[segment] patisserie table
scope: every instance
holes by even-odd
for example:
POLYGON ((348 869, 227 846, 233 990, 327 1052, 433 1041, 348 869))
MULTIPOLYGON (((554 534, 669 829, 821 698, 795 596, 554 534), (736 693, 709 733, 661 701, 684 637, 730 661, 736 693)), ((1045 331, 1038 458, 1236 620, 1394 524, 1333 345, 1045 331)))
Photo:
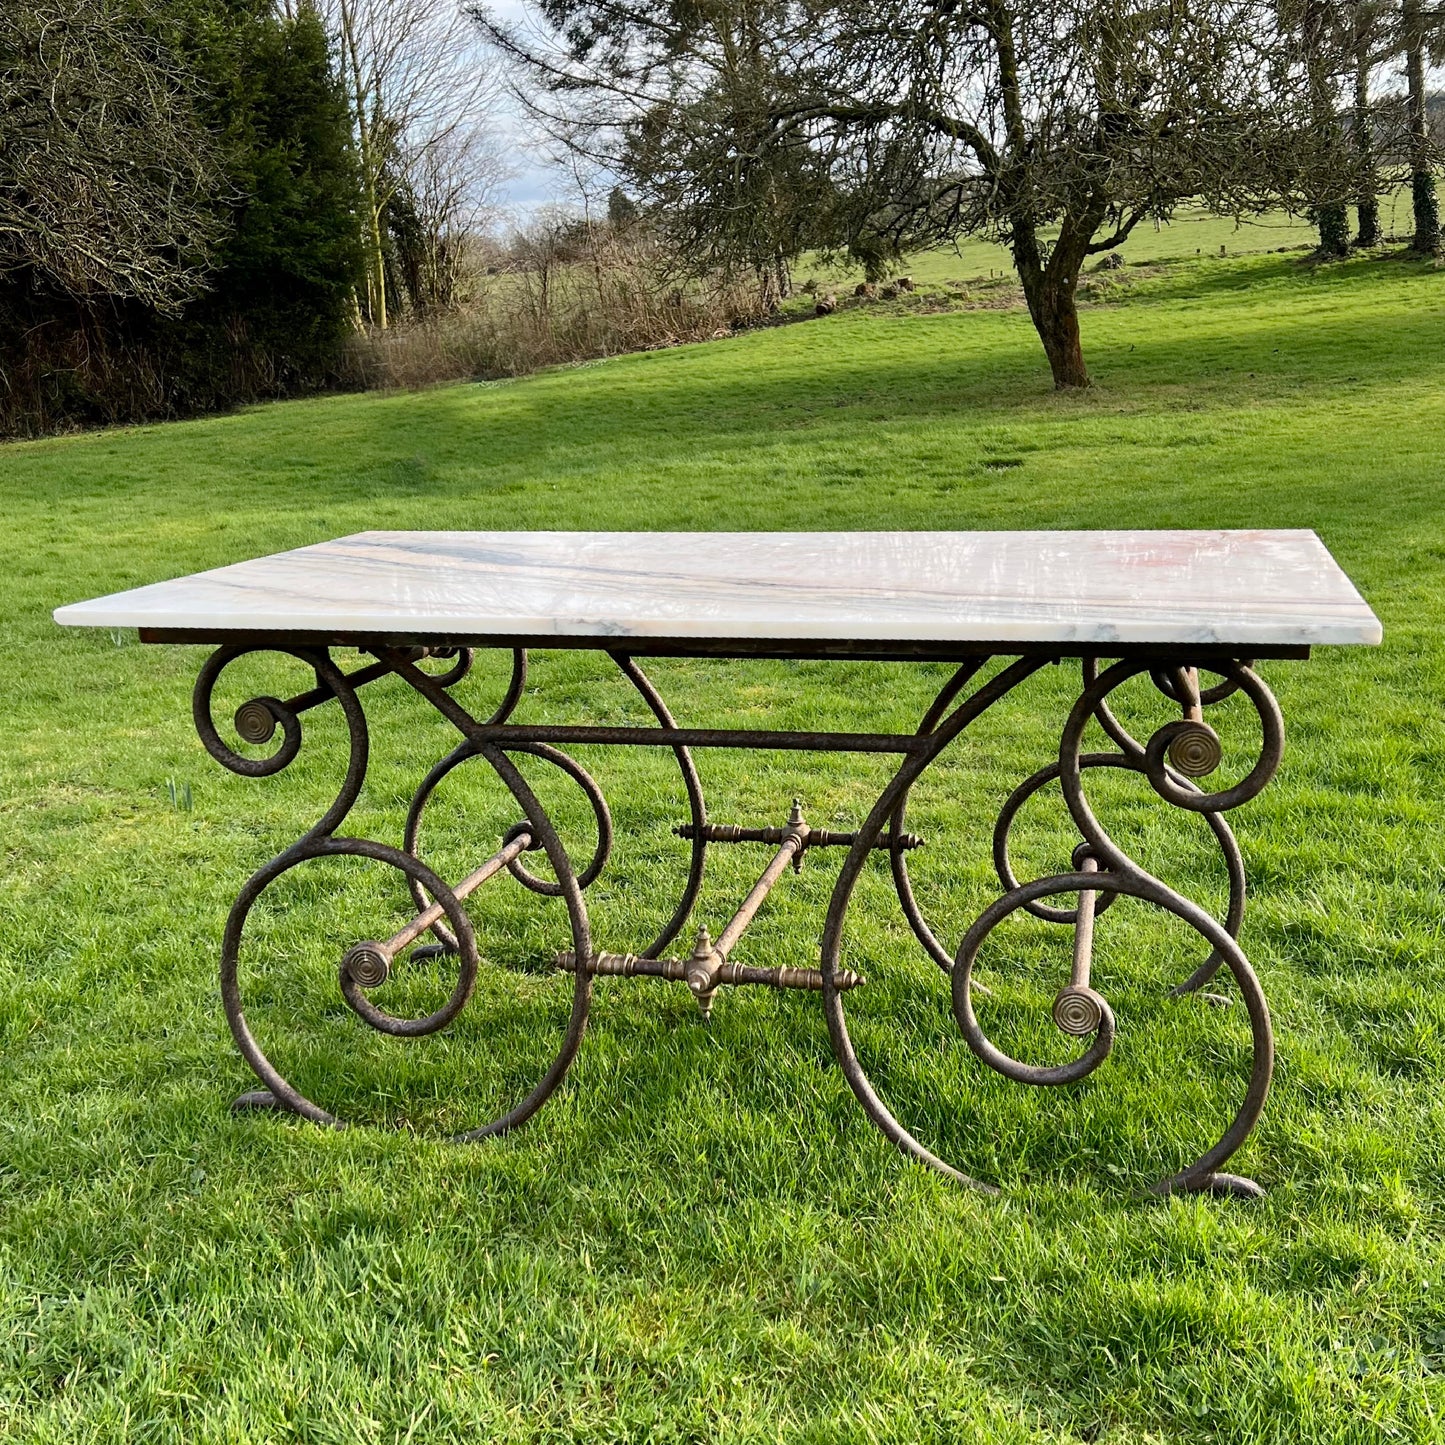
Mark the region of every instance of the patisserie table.
POLYGON ((144 642, 216 645, 194 686, 194 723, 209 754, 232 772, 261 779, 282 772, 302 748, 302 715, 322 705, 341 709, 351 740, 345 782, 324 816, 244 883, 220 944, 222 1000, 236 1043, 262 1084, 237 1105, 289 1110, 328 1126, 342 1122, 278 1073, 249 1029, 242 1004, 240 946, 252 905, 277 878, 313 859, 352 855, 391 864, 405 879, 416 911, 398 932, 354 942, 339 959, 338 990, 357 1018, 382 1034, 415 1038, 445 1028, 469 1002, 481 964, 465 898, 501 878, 562 902, 572 941, 550 961, 573 976, 570 1013, 551 1064, 520 1100, 463 1139, 500 1134, 526 1121, 556 1089, 579 1050, 597 975, 647 976, 685 984, 707 1017, 720 989, 749 985, 818 992, 839 1067, 870 1118, 904 1153, 967 1185, 987 1190, 914 1139, 876 1092, 850 1040, 844 998, 866 982, 843 959, 845 913, 870 855, 882 855, 916 940, 941 969, 963 1039, 982 1062, 1019 1083, 1059 1087, 1086 1077, 1111 1053, 1117 1023, 1108 1001, 1090 984, 1093 938, 1101 913, 1121 896, 1171 912, 1204 938, 1209 955, 1174 991, 1196 991, 1226 968, 1247 1010, 1253 1055, 1243 1100, 1219 1139, 1155 1188, 1255 1195, 1258 1184, 1222 1170, 1258 1120, 1271 1079, 1274 1046, 1265 995, 1238 942, 1246 886, 1241 854, 1223 814, 1257 796, 1277 770, 1285 743, 1280 708, 1252 664, 1259 659, 1307 659, 1313 646, 1379 643, 1380 623, 1316 536, 1302 531, 1204 531, 743 533, 369 532, 57 609, 61 625, 138 629, 144 642), (959 941, 940 941, 920 910, 908 873, 907 800, 918 778, 970 724, 1043 667, 1076 658, 1082 677, 1054 758, 1022 781, 999 813, 992 849, 1002 891, 959 941), (637 658, 657 656, 957 663, 913 731, 868 733, 679 726, 637 658), (689 815, 675 830, 688 846, 689 871, 675 910, 656 938, 639 952, 607 953, 591 936, 585 894, 608 863, 612 818, 598 784, 563 748, 591 744, 669 749, 681 773, 689 815), (811 827, 800 807, 746 827, 708 819, 695 749, 751 748, 894 755, 899 763, 868 813, 848 832, 811 827), (1053 1024, 1082 1043, 1072 1062, 1045 1067, 1011 1058, 983 1032, 974 1010, 974 963, 989 932, 1019 909, 1073 931, 1070 976, 1053 1001, 1053 1024), (1205 817, 1229 870, 1230 906, 1220 920, 1144 869, 1108 835, 1086 799, 1085 778, 1096 768, 1141 773, 1164 804, 1205 817), (362 688, 396 678, 455 727, 461 741, 422 780, 411 802, 401 848, 339 833, 366 779, 369 743, 362 688), (656 725, 542 725, 510 720, 525 691, 528 649, 601 648, 640 695, 656 725), (420 845, 422 817, 439 783, 470 758, 484 759, 509 791, 521 817, 502 837, 477 841, 477 867, 449 883, 426 864, 420 845), (827 848, 843 857, 824 922, 816 970, 737 962, 731 957, 772 888, 807 854, 827 848), (253 697, 235 711, 236 736, 270 755, 245 755, 223 738, 211 711, 218 677, 237 659, 256 652, 288 653, 314 673, 314 686, 290 698, 253 697), (1020 882, 1009 856, 1010 829, 1026 801, 1057 780, 1080 839, 1068 871, 1020 882), (699 926, 686 948, 668 952, 694 913, 709 844, 771 849, 758 881, 715 937, 699 926), (552 819, 512 758, 522 754, 558 768, 585 794, 595 817, 597 846, 585 862, 570 856, 552 819), (1199 783, 1219 766, 1223 748, 1206 710, 1241 693, 1259 716, 1260 753, 1240 781, 1212 792, 1199 783), (457 983, 439 1009, 420 1017, 388 1013, 385 985, 396 969, 440 955, 454 960, 457 983), (1141 742, 1126 731, 1109 702, 1116 688, 1142 673, 1179 714, 1141 742), (510 650, 511 684, 488 717, 464 707, 457 689, 481 647, 510 650), (1085 752, 1085 727, 1100 723, 1114 750, 1085 752), (530 871, 524 855, 541 851, 552 877, 530 871), (338 654, 352 649, 371 659, 346 671, 338 654))

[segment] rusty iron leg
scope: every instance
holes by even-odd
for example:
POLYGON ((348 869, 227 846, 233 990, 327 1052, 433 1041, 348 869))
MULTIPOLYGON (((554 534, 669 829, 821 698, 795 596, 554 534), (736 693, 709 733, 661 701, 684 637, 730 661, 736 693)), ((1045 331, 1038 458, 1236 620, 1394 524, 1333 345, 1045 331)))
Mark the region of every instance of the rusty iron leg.
MULTIPOLYGON (((417 915, 384 941, 367 940, 346 950, 337 973, 341 994, 354 1013, 379 1033, 414 1038, 434 1033, 455 1019, 471 997, 478 973, 477 939, 460 900, 505 869, 530 889, 564 900, 575 952, 590 956, 591 941, 582 890, 603 864, 611 839, 610 818, 593 781, 574 763, 543 744, 518 748, 559 766, 582 787, 598 812, 598 856, 586 871, 576 872, 546 811, 506 754, 491 744, 467 738, 467 756, 481 756, 509 791, 524 819, 503 838, 501 849, 452 889, 416 855, 412 837, 403 850, 365 839, 336 836, 365 783, 369 753, 368 727, 356 689, 402 672, 448 718, 466 714, 446 690, 466 676, 473 658, 470 648, 376 649, 378 661, 347 674, 334 663, 327 648, 272 644, 227 644, 202 666, 193 696, 193 716, 204 747, 228 771, 252 778, 272 777, 289 766, 302 746, 301 714, 332 701, 341 709, 349 736, 349 762, 339 793, 316 823, 246 881, 229 914, 221 946, 221 991, 224 1010, 238 1049, 264 1087, 243 1093, 233 1104, 238 1110, 279 1109, 336 1128, 344 1122, 295 1088, 267 1057, 244 1015, 240 956, 248 918, 261 895, 280 877, 317 859, 360 857, 400 871, 417 902, 417 915), (212 712, 217 679, 233 662, 255 651, 289 655, 313 670, 317 686, 285 701, 272 697, 253 697, 237 709, 234 728, 243 741, 263 746, 282 733, 271 756, 256 758, 238 752, 221 738, 212 712), (426 1016, 399 1018, 378 1007, 366 994, 386 981, 396 956, 430 929, 456 957, 457 979, 446 1002, 426 1016), (545 852, 556 882, 535 878, 523 870, 519 856, 531 848, 545 852), (417 665, 427 657, 451 662, 444 673, 427 673, 417 665)), ((455 1138, 469 1141, 505 1132, 528 1120, 559 1085, 581 1045, 590 1000, 591 976, 577 977, 564 1036, 543 1077, 505 1113, 455 1138)), ((526 668, 525 652, 514 648, 512 678, 499 707, 483 728, 502 724, 522 694, 526 668)), ((426 793, 460 758, 455 754, 423 784, 426 793)))
POLYGON ((1262 1192, 1254 1181, 1221 1171, 1260 1117, 1273 1069, 1273 1038, 1264 993, 1237 941, 1244 909, 1244 865, 1223 814, 1256 796, 1279 766, 1284 730, 1276 701, 1248 662, 1209 654, 1138 654, 1101 671, 1095 659, 1084 658, 1083 686, 1063 730, 1057 759, 1014 789, 994 828, 994 862, 1004 891, 972 924, 955 954, 933 934, 915 899, 906 859, 924 840, 905 831, 909 789, 969 724, 1053 659, 1043 653, 1017 656, 968 692, 986 659, 964 660, 911 735, 679 727, 646 676, 627 653, 611 654, 655 718, 656 727, 519 725, 508 721, 525 688, 526 654, 515 648, 511 682, 498 709, 485 721, 472 715, 448 689, 466 675, 472 655, 463 648, 396 647, 378 641, 374 663, 343 673, 324 647, 268 645, 310 666, 317 685, 288 699, 253 697, 235 713, 235 732, 251 745, 273 745, 268 758, 246 757, 221 740, 210 712, 213 687, 222 670, 258 647, 228 644, 203 666, 193 703, 197 726, 208 752, 232 772, 261 779, 285 770, 302 746, 301 715, 336 702, 350 733, 350 761, 337 798, 310 830, 248 880, 230 914, 222 947, 222 997, 236 1043, 264 1086, 236 1099, 235 1108, 281 1108, 336 1127, 342 1122, 296 1091, 262 1053, 241 1011, 239 956, 248 913, 269 884, 312 859, 358 857, 389 865, 402 873, 416 905, 411 919, 387 938, 354 943, 341 958, 337 981, 347 1004, 373 1030, 399 1037, 425 1036, 452 1022, 470 997, 479 970, 477 942, 462 901, 503 872, 533 893, 566 903, 573 947, 554 956, 556 967, 573 975, 572 1010, 559 1050, 541 1081, 510 1112, 458 1138, 474 1139, 506 1131, 527 1119, 557 1087, 580 1047, 593 980, 600 976, 659 978, 687 985, 705 1021, 723 987, 750 985, 818 992, 842 1073, 873 1123, 905 1154, 961 1183, 995 1193, 932 1153, 900 1124, 869 1081, 848 1034, 842 999, 866 980, 840 964, 847 910, 862 868, 875 852, 885 853, 905 916, 926 953, 949 975, 953 1011, 968 1047, 993 1070, 1020 1083, 1057 1086, 1079 1082, 1107 1059, 1115 1037, 1114 1013, 1091 981, 1097 920, 1122 896, 1174 914, 1212 950, 1173 993, 1197 991, 1224 969, 1248 1018, 1253 1055, 1245 1095, 1217 1143, 1154 1188, 1252 1196, 1262 1192), (674 753, 686 788, 689 820, 673 831, 692 846, 683 895, 657 938, 640 953, 594 952, 582 894, 605 866, 613 840, 610 812, 595 782, 558 744, 662 747, 674 753), (699 747, 896 755, 900 765, 857 831, 814 829, 797 801, 783 826, 757 827, 709 822, 690 750, 699 747), (1082 1053, 1063 1065, 1032 1065, 1008 1057, 987 1037, 973 1012, 975 959, 995 927, 1020 910, 1073 928, 1071 968, 1050 1009, 1055 1027, 1082 1043, 1082 1053), (411 804, 402 849, 336 834, 358 797, 367 768, 368 738, 357 690, 388 677, 406 683, 459 731, 462 741, 428 773, 411 804), (1229 876, 1229 907, 1217 920, 1130 859, 1101 826, 1086 797, 1086 782, 1102 767, 1141 774, 1167 804, 1203 815, 1222 852, 1229 876), (451 887, 422 861, 419 831, 429 798, 453 768, 477 758, 503 782, 523 816, 485 862, 451 887), (825 921, 818 969, 734 963, 732 954, 789 868, 799 870, 809 850, 845 849, 825 921), (687 956, 660 956, 692 917, 708 844, 755 844, 774 850, 755 883, 715 939, 704 925, 687 956), (1020 883, 1009 859, 1009 832, 1026 802, 1055 781, 1081 841, 1068 871, 1020 883), (511 759, 521 753, 561 770, 587 796, 597 827, 597 845, 586 867, 574 866, 547 814, 511 759), (426 1017, 395 1018, 371 999, 407 950, 412 961, 443 950, 457 958, 457 981, 448 1001, 426 1017), (1242 780, 1211 793, 1198 783, 1221 762, 1221 744, 1204 711, 1237 692, 1254 706, 1263 732, 1258 760, 1242 780), (1143 674, 1180 713, 1143 742, 1132 737, 1109 708, 1113 690, 1143 674), (1084 729, 1098 725, 1115 752, 1083 752, 1084 729), (551 875, 529 872, 523 854, 545 851, 551 875), (420 666, 429 657, 448 666, 443 674, 420 666), (1223 680, 1202 688, 1201 667, 1223 680), (439 943, 416 946, 430 932, 439 943))
MULTIPOLYGON (((1014 1081, 1051 1087, 1077 1083, 1105 1061, 1115 1037, 1115 1020, 1107 1003, 1091 984, 1095 921, 1119 897, 1133 897, 1172 914, 1195 931, 1212 951, 1175 994, 1199 989, 1221 968, 1228 970, 1248 1017, 1252 1056, 1244 1096, 1217 1142, 1184 1167, 1153 1185, 1157 1192, 1206 1192, 1256 1198, 1262 1191, 1256 1182, 1220 1169, 1247 1139, 1264 1107, 1275 1055, 1268 1008, 1258 980, 1236 940, 1243 914, 1244 882, 1239 850, 1221 815, 1258 795, 1277 769, 1284 741, 1278 704, 1248 662, 1215 660, 1207 664, 1223 681, 1201 690, 1198 663, 1187 657, 1176 663, 1123 660, 1101 673, 1094 659, 1084 660, 1084 685, 1061 735, 1058 759, 1023 783, 1005 803, 994 834, 995 864, 1005 891, 970 927, 955 955, 945 951, 918 910, 896 835, 890 853, 899 897, 919 942, 950 975, 955 1017, 970 1049, 992 1069, 1014 1081), (980 949, 995 927, 1018 910, 1074 928, 1070 979, 1053 1000, 1053 1021, 1063 1033, 1091 1041, 1079 1056, 1062 1065, 1033 1065, 1011 1058, 987 1039, 974 1013, 974 966, 980 949), (1221 846, 1230 876, 1228 916, 1220 922, 1138 865, 1105 832, 1089 805, 1083 781, 1101 767, 1141 773, 1165 803, 1203 815, 1221 846), (1072 871, 1021 883, 1013 873, 1008 851, 1009 832, 1024 803, 1055 780, 1083 843, 1074 853, 1072 871), (1252 704, 1261 722, 1262 744, 1254 767, 1236 784, 1209 793, 1197 783, 1220 763, 1220 740, 1203 717, 1205 707, 1239 692, 1252 704), (1107 705, 1112 691, 1143 672, 1182 713, 1142 743, 1129 735, 1107 705), (1119 751, 1085 753, 1081 746, 1086 726, 1097 722, 1119 751), (1052 899, 1073 894, 1076 907, 1057 906, 1052 899)), ((839 968, 846 912, 869 847, 903 829, 908 792, 945 746, 1029 673, 1031 660, 1023 659, 994 676, 944 718, 944 710, 977 669, 963 667, 919 727, 920 747, 903 762, 858 834, 834 889, 822 942, 823 1001, 836 1056, 853 1091, 873 1122, 903 1153, 961 1183, 992 1192, 933 1153, 899 1122, 867 1077, 847 1030, 839 968)))

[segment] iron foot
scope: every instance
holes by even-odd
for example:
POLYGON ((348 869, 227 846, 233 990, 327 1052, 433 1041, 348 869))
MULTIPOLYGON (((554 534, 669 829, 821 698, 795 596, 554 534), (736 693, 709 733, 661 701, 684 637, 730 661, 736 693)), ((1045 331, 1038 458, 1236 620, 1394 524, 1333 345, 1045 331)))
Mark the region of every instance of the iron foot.
POLYGON ((1261 1199, 1267 1191, 1258 1182, 1243 1176, 1226 1173, 1211 1173, 1191 1181, 1167 1180, 1153 1186, 1153 1191, 1161 1194, 1178 1193, 1206 1193, 1216 1197, 1229 1197, 1245 1199, 1261 1199))
POLYGON ((283 1112, 291 1112, 287 1105, 281 1102, 269 1089, 258 1089, 243 1093, 231 1102, 231 1112, 240 1113, 259 1110, 283 1112))

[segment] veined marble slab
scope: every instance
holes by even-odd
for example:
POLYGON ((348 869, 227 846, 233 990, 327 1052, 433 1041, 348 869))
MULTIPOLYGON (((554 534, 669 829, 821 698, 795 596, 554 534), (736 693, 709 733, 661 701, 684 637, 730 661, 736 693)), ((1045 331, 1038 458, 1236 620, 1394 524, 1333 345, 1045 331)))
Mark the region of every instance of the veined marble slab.
POLYGON ((223 638, 228 632, 543 639, 733 639, 912 643, 1064 644, 1201 644, 1241 648, 1378 643, 1383 633, 1376 617, 1312 530, 1168 531, 720 533, 368 532, 60 608, 53 615, 62 625, 183 629, 223 638))

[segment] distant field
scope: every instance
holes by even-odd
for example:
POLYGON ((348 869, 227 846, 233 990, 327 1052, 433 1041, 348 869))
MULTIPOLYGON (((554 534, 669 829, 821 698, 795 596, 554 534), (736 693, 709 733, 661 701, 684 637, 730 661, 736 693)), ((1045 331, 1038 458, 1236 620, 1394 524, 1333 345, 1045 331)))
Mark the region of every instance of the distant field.
MULTIPOLYGON (((1082 315, 1094 390, 1057 396, 1027 317, 1016 308, 905 315, 885 306, 502 383, 312 400, 188 422, 0 448, 0 508, 10 535, 0 598, 0 1438, 20 1441, 671 1442, 1435 1442, 1445 1427, 1445 723, 1445 271, 1393 259, 1312 267, 1293 254, 1217 259, 1227 223, 1200 220, 1132 239, 1130 257, 1185 256, 1082 315), (684 992, 642 980, 603 981, 579 1064, 552 1104, 514 1138, 468 1149, 438 1142, 529 1079, 557 1027, 569 986, 532 965, 558 944, 556 911, 499 888, 476 896, 487 982, 453 1031, 410 1045, 365 1032, 337 1000, 337 952, 403 916, 395 879, 318 866, 268 915, 247 976, 252 1024, 299 1081, 366 1127, 342 1134, 226 1110, 251 1078, 227 1036, 214 977, 221 926, 241 881, 316 817, 337 786, 339 725, 318 711, 295 767, 268 782, 232 777, 207 760, 190 726, 190 688, 204 652, 54 628, 56 604, 365 528, 1059 528, 1313 526, 1384 618, 1386 646, 1263 666, 1289 720, 1289 754, 1273 787, 1234 817, 1255 890, 1243 938, 1272 1000, 1281 1061, 1264 1123, 1237 1161, 1271 1191, 1261 1204, 1146 1197, 1144 1187, 1216 1132, 1240 1091, 1241 1012, 1166 998, 1198 946, 1146 908, 1122 903, 1101 922, 1097 978, 1118 1010, 1121 1042, 1107 1065, 1077 1089, 1029 1092, 986 1073, 957 1038, 940 973, 918 953, 882 872, 862 885, 844 962, 870 975, 853 1008, 859 1048, 898 1114, 939 1152, 1005 1190, 987 1201, 910 1167, 871 1129, 833 1065, 816 998, 737 991, 702 1029, 684 992)), ((1077 677, 1061 666, 998 712, 916 796, 919 898, 951 944, 998 890, 987 859, 990 820, 1013 785, 1051 757, 1077 677)), ((681 721, 874 729, 913 727, 945 668, 665 662, 653 674, 681 721)), ((613 798, 620 840, 615 869, 588 894, 599 945, 626 950, 650 936, 682 880, 681 791, 665 763, 578 750, 613 798)), ((797 794, 821 826, 853 827, 886 775, 880 760, 719 754, 701 760, 714 818, 771 823, 797 794)), ((416 779, 453 741, 442 721, 380 683, 366 693, 377 757, 351 829, 394 841, 416 779)), ((1021 1051, 1055 1048, 1046 1009, 1069 964, 1063 932, 1020 924, 986 958, 992 1023, 1021 1051)), ((1221 869, 1204 830, 1122 784, 1095 793, 1118 837, 1187 893, 1220 907, 1221 869)), ((540 654, 520 719, 642 719, 595 655, 540 654)), ((773 895, 738 960, 809 965, 836 866, 821 855, 773 895)), ((456 878, 513 818, 481 777, 459 785, 429 845, 436 866, 456 878)), ((1041 799, 1020 840, 1022 869, 1055 871, 1072 846, 1057 800, 1041 799)), ((717 850, 700 916, 724 920, 760 863, 752 850, 717 850)), ((298 669, 258 664, 220 703, 304 685, 298 669)), ((1226 770, 1249 765, 1249 720, 1225 706, 1226 770)), ((461 694, 481 710, 503 685, 500 661, 486 658, 461 694)), ((388 986, 416 1004, 449 986, 441 965, 388 986)), ((972 251, 927 263, 964 277, 989 264, 972 251)), ((1141 688, 1125 708, 1145 730, 1164 718, 1141 688)), ((572 839, 586 843, 568 794, 552 791, 572 839)), ((1304 236, 1284 226, 1256 236, 1272 248, 1304 236)))
MULTIPOLYGON (((1278 212, 1236 224, 1234 219, 1183 208, 1169 224, 1141 223, 1118 249, 1130 264, 1224 254, 1231 256, 1317 244, 1318 231, 1305 220, 1278 212)), ((921 286, 945 287, 995 275, 1013 276, 1012 259, 1006 248, 981 240, 965 240, 956 248, 943 248, 909 257, 904 269, 921 286)), ((1408 235, 1412 224, 1408 193, 1388 194, 1381 198, 1381 226, 1386 234, 1408 235)), ((802 264, 795 275, 799 285, 812 274, 834 286, 853 285, 863 274, 853 268, 802 264)))

